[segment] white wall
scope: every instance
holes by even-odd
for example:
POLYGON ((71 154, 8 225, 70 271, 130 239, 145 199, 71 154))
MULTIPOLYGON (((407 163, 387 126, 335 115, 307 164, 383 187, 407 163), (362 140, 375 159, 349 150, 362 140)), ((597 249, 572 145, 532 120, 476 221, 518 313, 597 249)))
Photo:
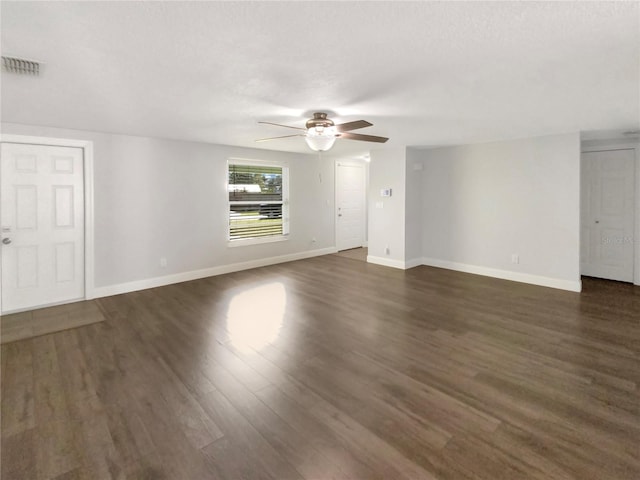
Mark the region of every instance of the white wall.
POLYGON ((368 209, 369 214, 368 231, 368 262, 403 268, 405 263, 405 148, 392 148, 383 150, 372 151, 369 169, 369 186, 368 209), (392 188, 392 197, 380 197, 380 191, 384 188, 392 188), (388 246, 389 253, 384 252, 388 246), (382 208, 378 208, 381 202, 382 208))
POLYGON ((414 153, 423 161, 422 184, 422 216, 416 220, 422 222, 423 261, 427 264, 571 290, 580 290, 579 252, 580 248, 580 137, 576 133, 502 142, 425 150, 414 153), (510 256, 517 253, 521 263, 513 264, 510 256))
POLYGON ((423 229, 422 216, 423 202, 422 198, 423 184, 423 180, 422 175, 423 167, 421 155, 423 151, 407 148, 406 153, 406 162, 405 166, 406 172, 405 217, 405 267, 409 268, 415 266, 422 264, 423 252, 422 237, 423 229))
POLYGON ((600 140, 586 140, 581 142, 581 148, 583 152, 613 149, 627 148, 635 150, 635 227, 634 250, 634 285, 640 285, 640 142, 634 141, 630 141, 626 139, 604 139, 600 140))
POLYGON ((334 166, 331 160, 321 161, 315 156, 178 141, 2 123, 2 133, 94 141, 94 157, 95 286, 106 294, 192 278, 186 272, 223 272, 216 267, 264 260, 272 257, 306 255, 309 251, 330 250, 334 247, 334 166), (290 169, 290 237, 288 241, 229 248, 226 240, 227 230, 226 161, 233 157, 238 158, 288 161, 290 169), (167 268, 160 267, 160 257, 166 257, 167 268), (148 281, 161 277, 165 280, 148 281))

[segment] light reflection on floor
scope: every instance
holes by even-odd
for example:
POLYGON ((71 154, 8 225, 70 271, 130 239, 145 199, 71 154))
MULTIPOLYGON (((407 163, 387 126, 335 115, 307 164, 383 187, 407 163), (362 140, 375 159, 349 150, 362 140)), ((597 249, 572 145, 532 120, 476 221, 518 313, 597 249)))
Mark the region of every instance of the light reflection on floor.
POLYGON ((231 344, 240 351, 247 353, 258 351, 270 343, 276 340, 280 332, 283 322, 286 306, 286 291, 284 285, 278 281, 242 291, 232 298, 228 307, 227 322, 227 330, 229 334, 231 344))

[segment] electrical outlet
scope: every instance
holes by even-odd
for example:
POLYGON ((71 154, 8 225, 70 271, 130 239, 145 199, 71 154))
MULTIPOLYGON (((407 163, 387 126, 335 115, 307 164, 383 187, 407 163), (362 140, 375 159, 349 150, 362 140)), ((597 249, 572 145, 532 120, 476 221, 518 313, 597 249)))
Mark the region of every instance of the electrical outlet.
POLYGON ((385 248, 385 254, 388 255, 390 254, 390 249, 388 245, 385 248))
POLYGON ((164 268, 167 267, 167 259, 165 257, 161 257, 160 260, 160 267, 164 268))
POLYGON ((519 264, 519 255, 517 253, 513 253, 511 256, 511 262, 514 264, 519 264))

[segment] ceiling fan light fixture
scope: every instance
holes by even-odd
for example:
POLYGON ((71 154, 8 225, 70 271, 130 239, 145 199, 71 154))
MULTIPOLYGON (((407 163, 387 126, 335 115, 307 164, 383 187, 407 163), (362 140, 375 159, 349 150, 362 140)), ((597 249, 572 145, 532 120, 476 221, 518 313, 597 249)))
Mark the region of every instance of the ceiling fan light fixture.
POLYGON ((305 137, 305 140, 307 144, 312 150, 321 152, 330 150, 333 146, 336 140, 337 136, 336 137, 337 132, 335 127, 331 126, 332 127, 324 127, 320 129, 317 128, 319 127, 309 128, 305 137))

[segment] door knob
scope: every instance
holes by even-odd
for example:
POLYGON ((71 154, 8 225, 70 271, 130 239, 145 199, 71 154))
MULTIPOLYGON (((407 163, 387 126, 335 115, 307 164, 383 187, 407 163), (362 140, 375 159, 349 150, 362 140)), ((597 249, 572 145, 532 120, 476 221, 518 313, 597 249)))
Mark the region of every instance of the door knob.
POLYGON ((7 245, 11 244, 11 239, 7 237, 6 237, 2 239, 2 243, 5 245, 7 245))

